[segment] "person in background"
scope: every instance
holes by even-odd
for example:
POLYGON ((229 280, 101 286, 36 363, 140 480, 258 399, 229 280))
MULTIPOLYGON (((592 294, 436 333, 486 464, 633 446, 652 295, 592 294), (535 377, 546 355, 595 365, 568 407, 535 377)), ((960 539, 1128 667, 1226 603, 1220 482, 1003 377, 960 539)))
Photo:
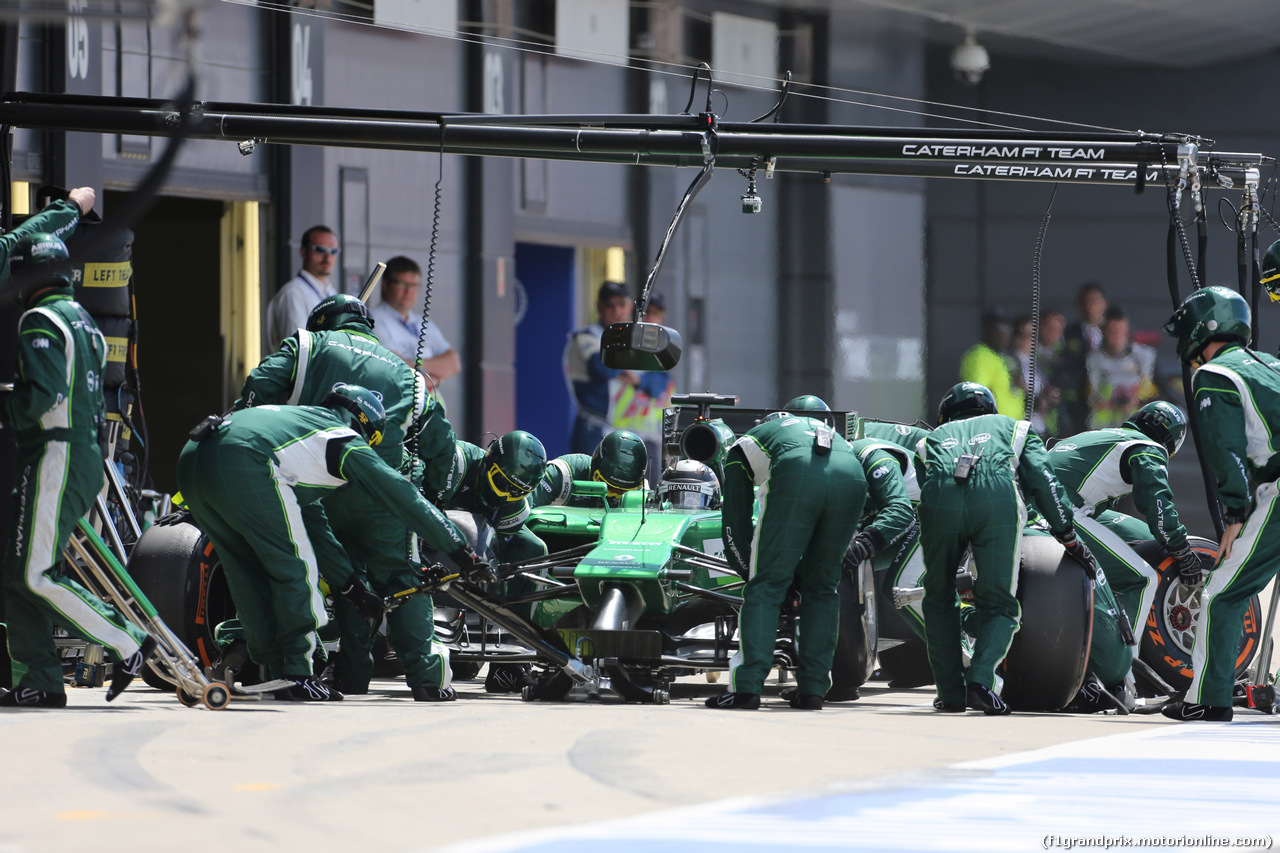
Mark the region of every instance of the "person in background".
POLYGON ((326 225, 316 225, 307 229, 302 235, 300 251, 302 266, 297 276, 284 284, 269 303, 263 323, 262 354, 266 355, 274 351, 282 340, 305 326, 312 309, 325 298, 337 293, 336 286, 329 281, 340 250, 337 235, 326 225))
POLYGON ((439 391, 440 384, 461 372, 460 356, 431 319, 423 326, 420 315, 413 313, 420 296, 422 274, 417 263, 405 256, 396 256, 387 261, 381 284, 381 302, 369 310, 375 322, 374 332, 382 346, 397 354, 411 367, 415 367, 427 377, 432 395, 443 408, 443 399, 439 391))
POLYGON ((961 381, 977 383, 989 389, 995 398, 998 412, 1008 417, 1020 419, 1024 412, 1024 392, 1016 385, 1009 358, 1004 354, 1009 348, 1012 329, 1006 317, 999 311, 988 311, 982 315, 982 340, 965 352, 960 365, 959 376, 961 381))
POLYGON ((564 360, 565 372, 577 407, 570 439, 570 452, 590 454, 607 432, 614 428, 618 402, 622 395, 624 385, 646 392, 652 398, 661 397, 668 381, 663 373, 641 372, 608 368, 604 365, 600 354, 602 333, 605 327, 631 319, 634 305, 627 286, 622 282, 606 281, 599 287, 597 299, 598 322, 574 331, 566 347, 564 360))
POLYGON ((1061 411, 1064 370, 1062 363, 1065 351, 1065 339, 1066 317, 1060 310, 1047 309, 1041 312, 1037 353, 1037 394, 1042 401, 1041 408, 1046 435, 1060 437, 1063 419, 1061 411))
POLYGON ((1069 435, 1088 430, 1089 424, 1088 378, 1085 363, 1090 353, 1102 345, 1102 322, 1108 303, 1101 287, 1097 282, 1087 282, 1081 286, 1077 294, 1076 304, 1082 318, 1065 329, 1060 364, 1060 384, 1062 403, 1060 410, 1059 435, 1069 435))
POLYGON ((1089 388, 1090 425, 1093 430, 1121 426, 1132 410, 1154 399, 1159 394, 1153 380, 1156 356, 1154 348, 1132 342, 1129 322, 1118 305, 1107 308, 1103 322, 1101 346, 1089 354, 1086 363, 1089 388))
MULTIPOLYGON (((622 385, 615 408, 614 426, 632 431, 642 438, 648 453, 648 468, 646 479, 651 483, 656 483, 665 467, 662 449, 663 410, 669 406, 675 383, 669 372, 652 371, 643 374, 639 385, 622 385), (658 390, 657 397, 651 394, 658 390)), ((664 324, 666 316, 664 294, 655 291, 651 293, 642 318, 645 323, 664 324)))

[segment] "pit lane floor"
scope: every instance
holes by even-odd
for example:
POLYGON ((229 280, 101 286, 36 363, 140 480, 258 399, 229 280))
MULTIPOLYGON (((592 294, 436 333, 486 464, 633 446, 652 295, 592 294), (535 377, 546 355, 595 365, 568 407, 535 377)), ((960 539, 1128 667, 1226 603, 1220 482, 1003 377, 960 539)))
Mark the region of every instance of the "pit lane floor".
POLYGON ((942 715, 931 711, 931 688, 895 692, 873 682, 860 700, 815 713, 794 711, 772 695, 758 713, 703 709, 702 699, 723 689, 698 678, 681 679, 668 706, 528 704, 514 696, 485 694, 480 681, 459 683, 459 702, 444 704, 413 703, 402 681, 378 680, 369 695, 327 704, 236 702, 222 713, 181 707, 172 696, 139 685, 108 706, 102 689, 71 691, 66 711, 0 711, 0 851, 409 851, 448 846, 458 850, 846 849, 1039 850, 1048 836, 1202 834, 1280 837, 1280 719, 1243 711, 1233 724, 1181 725, 1158 716, 942 715))

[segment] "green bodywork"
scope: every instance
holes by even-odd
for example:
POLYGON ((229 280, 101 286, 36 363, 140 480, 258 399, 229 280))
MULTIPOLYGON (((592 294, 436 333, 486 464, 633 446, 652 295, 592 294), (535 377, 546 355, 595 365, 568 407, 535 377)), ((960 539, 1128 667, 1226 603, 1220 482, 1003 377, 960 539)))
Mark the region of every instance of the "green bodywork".
MULTIPOLYGON (((677 588, 680 580, 708 590, 742 580, 736 576, 693 565, 675 547, 684 546, 715 558, 723 558, 722 516, 718 510, 676 510, 643 506, 644 489, 626 493, 619 508, 553 506, 533 508, 526 523, 529 529, 545 541, 551 553, 595 541, 597 545, 577 563, 572 576, 581 597, 540 602, 534 610, 534 621, 546 628, 580 604, 596 608, 607 584, 623 582, 640 594, 646 616, 667 616, 695 597, 677 588)), ((575 482, 574 492, 579 494, 579 487, 599 485, 575 482)), ((740 598, 737 588, 726 593, 740 598)))

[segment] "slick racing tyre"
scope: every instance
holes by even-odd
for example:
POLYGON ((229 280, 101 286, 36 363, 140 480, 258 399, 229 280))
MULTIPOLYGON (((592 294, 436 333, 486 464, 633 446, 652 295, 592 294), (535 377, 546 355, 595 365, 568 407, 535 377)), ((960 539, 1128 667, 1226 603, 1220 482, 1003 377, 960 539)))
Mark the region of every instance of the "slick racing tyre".
POLYGON ((870 676, 875 669, 877 638, 877 618, 873 575, 869 562, 862 562, 854 573, 844 572, 839 586, 840 600, 840 614, 839 633, 831 671, 832 684, 828 694, 828 701, 840 701, 854 696, 857 690, 870 676))
MULTIPOLYGON (((134 547, 128 565, 129 573, 156 609, 159 616, 204 666, 211 666, 219 654, 213 631, 218 624, 234 615, 234 606, 220 562, 209 540, 190 520, 189 514, 182 512, 166 516, 147 529, 134 547)), ((173 689, 158 679, 148 667, 143 670, 147 683, 168 690, 173 689)))
POLYGON ((1061 545, 1049 536, 1023 534, 1022 561, 1017 593, 1022 609, 1021 626, 1013 641, 1004 663, 1005 686, 1001 697, 1016 710, 1054 711, 1065 707, 1079 691, 1085 676, 1091 641, 1093 610, 1093 592, 1090 580, 1081 566, 1066 555, 1061 545))
MULTIPOLYGON (((1177 572, 1172 559, 1155 540, 1131 544, 1135 551, 1161 573, 1152 609, 1141 629, 1141 658, 1170 686, 1179 691, 1187 690, 1195 673, 1191 663, 1191 648, 1199 620, 1202 585, 1187 587, 1177 582, 1177 572)), ((1261 601, 1256 595, 1249 600, 1243 620, 1243 631, 1238 649, 1235 672, 1237 679, 1245 674, 1258 649, 1261 632, 1261 601)), ((1218 547, 1210 540, 1198 537, 1188 537, 1188 542, 1200 556, 1203 566, 1211 565, 1218 547)))
POLYGON ((876 587, 876 599, 878 646, 878 664, 881 676, 886 680, 891 688, 902 689, 917 687, 933 683, 933 676, 928 659, 926 645, 916 634, 901 613, 893 607, 892 584, 888 571, 877 572, 876 587))

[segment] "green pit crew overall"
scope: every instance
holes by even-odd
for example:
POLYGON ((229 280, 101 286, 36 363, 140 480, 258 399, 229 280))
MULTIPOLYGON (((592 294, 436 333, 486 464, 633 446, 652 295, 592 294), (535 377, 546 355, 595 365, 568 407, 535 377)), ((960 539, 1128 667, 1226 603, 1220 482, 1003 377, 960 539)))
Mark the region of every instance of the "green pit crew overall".
MULTIPOLYGON (((423 376, 378 342, 361 322, 349 322, 331 331, 312 332, 302 329, 282 342, 281 348, 264 359, 247 377, 238 406, 278 403, 318 406, 336 383, 344 382, 364 386, 380 396, 388 417, 382 440, 374 450, 390 467, 410 470, 404 443, 410 431, 417 431, 415 457, 422 461, 417 478, 443 482, 453 456, 454 432, 441 407, 427 392, 423 376)), ((417 575, 406 558, 416 544, 404 524, 356 489, 329 492, 321 501, 331 530, 347 555, 330 553, 321 543, 316 549, 322 575, 329 575, 329 562, 345 563, 348 558, 370 587, 383 597, 417 585, 417 575)), ((434 607, 430 595, 407 596, 387 617, 388 639, 404 669, 408 686, 446 687, 451 679, 447 662, 434 640, 434 607)), ((349 602, 335 596, 333 610, 341 645, 337 671, 343 693, 366 694, 374 669, 369 625, 349 602)))
POLYGON ((136 653, 146 635, 114 609, 57 569, 73 527, 94 502, 105 480, 99 433, 106 420, 102 381, 108 347, 102 334, 66 286, 48 291, 20 317, 17 372, 14 390, 4 397, 4 420, 15 430, 17 445, 17 484, 14 492, 12 533, 4 567, 8 640, 15 686, 55 694, 64 693, 62 667, 53 638, 53 625, 63 626, 72 634, 107 647, 120 662, 136 653))
POLYGON ((1242 633, 1243 617, 1251 597, 1263 590, 1280 569, 1280 516, 1277 485, 1280 469, 1276 433, 1280 431, 1280 360, 1228 343, 1193 375, 1193 401, 1208 462, 1216 477, 1225 520, 1243 519, 1243 526, 1233 544, 1229 555, 1210 571, 1205 581, 1198 626, 1192 651, 1193 678, 1185 701, 1217 707, 1231 707, 1236 656, 1242 633))
POLYGON ((575 496, 571 494, 573 480, 591 480, 591 470, 592 456, 584 453, 569 453, 556 458, 548 463, 542 479, 528 498, 531 508, 550 505, 567 506, 597 507, 602 505, 600 498, 587 496, 575 496))
POLYGON ((955 573, 967 548, 971 549, 976 569, 974 591, 976 634, 967 682, 993 688, 996 669, 1003 660, 1019 626, 1020 606, 1016 597, 1022 533, 1027 514, 1019 484, 1058 535, 1073 529, 1067 494, 1052 473, 1043 446, 1028 424, 995 413, 946 423, 930 433, 923 446, 926 475, 919 507, 922 546, 926 568, 923 605, 928 653, 940 700, 951 705, 966 702, 966 677, 962 663, 960 615, 955 590, 955 573), (963 454, 980 455, 966 481, 955 480, 956 460, 963 454))
POLYGON ((849 444, 816 419, 789 417, 765 422, 746 433, 730 449, 725 466, 723 522, 729 566, 747 578, 740 618, 740 662, 731 669, 731 691, 758 695, 772 666, 781 604, 791 584, 796 582, 800 591, 797 688, 801 694, 824 696, 830 686, 830 671, 838 634, 840 606, 838 587, 843 556, 857 528, 869 487, 861 463, 849 444), (816 431, 827 430, 831 448, 825 454, 815 450, 816 431), (752 525, 753 501, 759 504, 758 520, 752 525))
MULTIPOLYGON (((315 631, 328 621, 318 583, 320 568, 317 547, 336 555, 343 552, 330 531, 320 500, 343 486, 392 515, 436 549, 449 554, 466 545, 459 533, 435 508, 423 501, 414 486, 386 463, 333 411, 318 407, 265 405, 233 413, 202 440, 188 442, 179 459, 178 482, 195 520, 219 552, 252 659, 266 668, 270 678, 310 676, 315 631)), ((326 579, 334 588, 344 588, 352 576, 350 563, 326 565, 326 579)))
MULTIPOLYGON (((1075 528, 1097 560, 1106 579, 1137 633, 1148 619, 1160 580, 1159 572, 1139 556, 1113 528, 1117 522, 1113 506, 1130 493, 1148 522, 1141 538, 1158 540, 1169 551, 1184 546, 1188 533, 1179 520, 1168 480, 1168 450, 1135 429, 1120 428, 1091 431, 1061 440, 1047 453, 1055 473, 1073 499, 1075 528), (1103 522, 1105 512, 1110 523, 1103 522)), ((1132 654, 1136 659, 1140 646, 1133 646, 1132 654)))

